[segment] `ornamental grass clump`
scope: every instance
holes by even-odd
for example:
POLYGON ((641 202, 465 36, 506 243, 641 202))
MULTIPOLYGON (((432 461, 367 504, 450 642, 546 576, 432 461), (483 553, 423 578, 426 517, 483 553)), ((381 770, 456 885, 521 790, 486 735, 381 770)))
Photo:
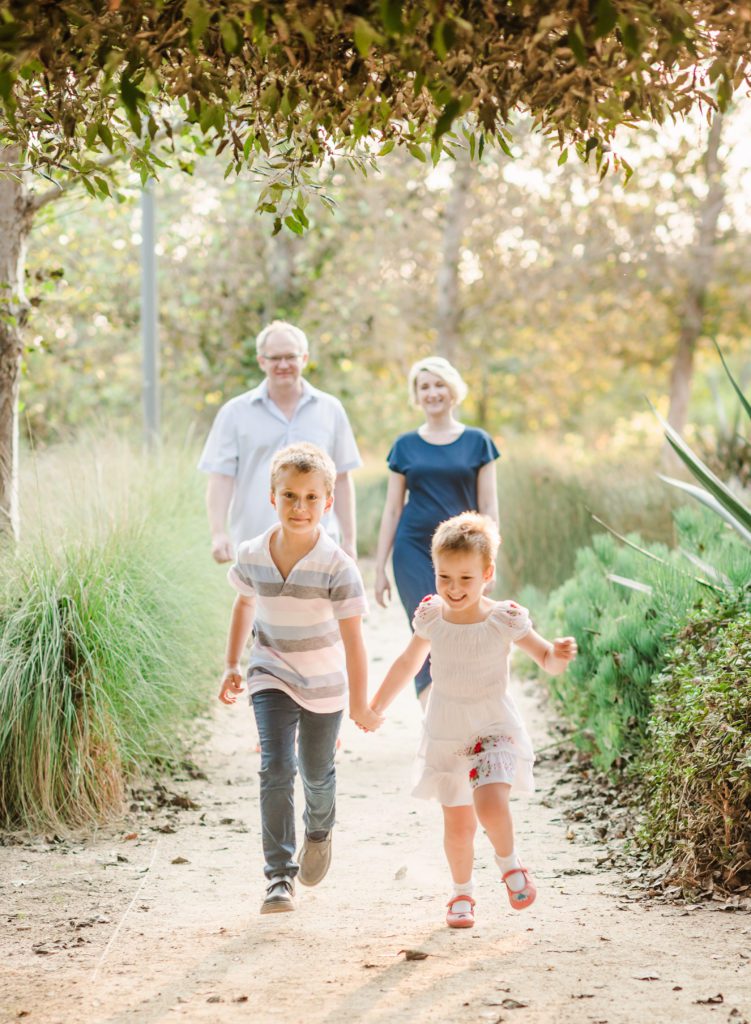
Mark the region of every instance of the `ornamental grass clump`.
POLYGON ((29 540, 13 560, 6 560, 0 575, 0 828, 65 831, 91 827, 120 813, 127 780, 179 755, 187 722, 205 707, 206 686, 217 666, 226 604, 219 594, 226 589, 207 558, 199 496, 185 472, 185 461, 165 454, 159 463, 137 457, 107 462, 129 499, 99 483, 93 498, 83 475, 69 501, 81 502, 90 514, 99 509, 76 534, 70 519, 56 521, 54 531, 61 543, 51 544, 51 531, 30 531, 29 540))
POLYGON ((648 733, 648 755, 638 767, 639 782, 647 796, 647 813, 641 836, 653 860, 672 862, 670 881, 689 890, 746 891, 751 884, 751 611, 731 607, 718 610, 718 615, 693 620, 680 634, 663 670, 655 680, 654 710, 648 733))

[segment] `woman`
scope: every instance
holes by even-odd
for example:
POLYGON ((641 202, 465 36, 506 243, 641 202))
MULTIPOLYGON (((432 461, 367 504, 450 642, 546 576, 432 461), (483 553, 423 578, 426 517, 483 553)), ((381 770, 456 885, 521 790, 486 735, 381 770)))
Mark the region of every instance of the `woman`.
MULTIPOLYGON (((408 386, 411 403, 423 412, 426 421, 419 428, 397 438, 387 457, 390 474, 377 547, 375 596, 378 604, 384 607, 391 596, 391 587, 385 568, 392 545, 395 583, 410 624, 417 606, 425 596, 435 592, 435 580, 430 551, 432 535, 439 523, 464 511, 478 511, 487 515, 498 525, 498 501, 494 461, 500 456, 491 438, 485 431, 465 426, 455 418, 454 410, 466 396, 467 388, 458 371, 442 357, 429 357, 416 362, 410 370, 408 386)), ((418 697, 425 704, 431 680, 429 657, 414 680, 418 697)))

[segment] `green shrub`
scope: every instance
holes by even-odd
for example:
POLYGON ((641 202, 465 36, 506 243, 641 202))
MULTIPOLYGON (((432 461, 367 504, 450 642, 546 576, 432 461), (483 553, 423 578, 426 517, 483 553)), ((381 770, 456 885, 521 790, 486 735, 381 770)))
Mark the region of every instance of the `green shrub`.
MULTIPOLYGON (((51 522, 27 521, 27 541, 14 559, 5 562, 0 580, 0 823, 4 827, 63 830, 93 825, 119 812, 126 780, 152 763, 175 757, 181 747, 183 725, 205 705, 206 687, 219 665, 229 590, 209 558, 200 487, 189 456, 170 450, 150 460, 123 446, 102 446, 54 453, 36 467, 40 490, 50 495, 49 484, 70 476, 72 488, 59 487, 51 522)), ((33 494, 26 493, 26 509, 33 507, 33 494)))
POLYGON ((751 611, 734 608, 720 608, 713 617, 695 619, 681 631, 662 671, 654 681, 655 696, 653 716, 649 728, 648 756, 637 766, 638 778, 647 796, 647 819, 641 836, 656 861, 672 860, 671 880, 688 888, 716 886, 730 892, 751 884, 751 611))
MULTIPOLYGON (((545 635, 573 634, 579 643, 580 655, 562 676, 550 679, 549 687, 562 712, 579 733, 578 743, 592 753, 596 766, 606 771, 641 748, 646 735, 653 694, 652 678, 664 665, 671 639, 695 611, 714 609, 723 595, 697 582, 692 574, 698 571, 679 551, 653 544, 646 547, 667 565, 652 561, 608 535, 598 535, 590 547, 578 551, 574 576, 552 594, 546 608, 535 616, 545 635), (649 594, 611 581, 610 574, 646 584, 652 589, 649 594)), ((676 517, 679 543, 711 561, 728 579, 740 585, 751 578, 751 558, 747 550, 712 514, 685 506, 676 517)))

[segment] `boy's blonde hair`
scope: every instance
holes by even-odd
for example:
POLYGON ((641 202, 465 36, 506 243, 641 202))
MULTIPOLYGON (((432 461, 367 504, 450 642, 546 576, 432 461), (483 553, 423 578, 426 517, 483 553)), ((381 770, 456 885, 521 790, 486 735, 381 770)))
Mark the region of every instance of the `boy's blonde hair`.
POLYGON ((327 496, 331 496, 334 491, 337 471, 334 462, 328 454, 317 446, 307 442, 301 442, 286 447, 277 452, 272 459, 270 471, 272 490, 276 489, 281 473, 286 469, 290 468, 304 474, 315 472, 320 473, 324 480, 327 496))
POLYGON ((432 356, 421 359, 414 363, 410 369, 408 379, 408 391, 410 400, 413 406, 419 406, 417 399, 417 377, 420 372, 425 371, 435 375, 447 385, 455 404, 459 405, 467 395, 469 389, 458 371, 447 359, 437 356, 432 356))
POLYGON ((458 552, 473 551, 480 554, 486 567, 494 561, 501 540, 497 527, 491 518, 476 512, 467 511, 442 522, 433 534, 431 549, 433 561, 443 552, 458 552))

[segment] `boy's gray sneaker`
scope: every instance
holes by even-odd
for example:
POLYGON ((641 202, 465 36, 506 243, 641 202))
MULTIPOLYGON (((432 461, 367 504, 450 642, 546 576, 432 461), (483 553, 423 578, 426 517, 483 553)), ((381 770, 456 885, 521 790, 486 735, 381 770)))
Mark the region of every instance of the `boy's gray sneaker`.
POLYGON ((260 909, 260 914, 265 914, 292 911, 296 908, 293 898, 294 890, 294 880, 288 876, 276 876, 269 881, 266 896, 260 909))
POLYGON ((317 885, 325 876, 330 866, 332 854, 332 835, 331 830, 326 837, 320 840, 313 840, 306 834, 298 859, 299 863, 299 872, 297 877, 301 884, 311 887, 317 885))

